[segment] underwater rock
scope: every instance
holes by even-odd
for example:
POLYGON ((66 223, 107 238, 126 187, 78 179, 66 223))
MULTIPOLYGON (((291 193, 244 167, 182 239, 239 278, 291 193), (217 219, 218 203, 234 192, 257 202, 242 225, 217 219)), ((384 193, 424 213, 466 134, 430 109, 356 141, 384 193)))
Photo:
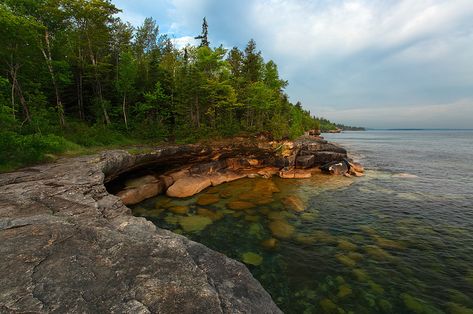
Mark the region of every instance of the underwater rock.
POLYGON ((294 232, 294 227, 285 221, 283 220, 274 220, 268 224, 268 226, 272 233, 276 238, 286 239, 290 237, 294 232))
POLYGON ((267 213, 267 215, 268 219, 273 220, 284 220, 289 217, 287 212, 279 211, 271 211, 267 213))
POLYGON ((378 294, 383 294, 384 292, 384 288, 378 284, 373 281, 369 280, 368 283, 372 291, 378 294))
POLYGON ((179 217, 177 216, 175 216, 171 214, 167 215, 164 219, 166 223, 174 225, 174 224, 178 224, 179 222, 179 217))
POLYGON ((443 313, 443 312, 437 309, 425 301, 418 298, 412 296, 406 293, 401 293, 400 296, 403 301, 406 308, 413 312, 417 314, 438 314, 443 313))
POLYGON ((205 194, 203 195, 202 195, 197 199, 196 204, 199 205, 204 206, 213 204, 219 202, 220 199, 218 195, 212 194, 205 194))
POLYGON ((272 249, 276 248, 277 244, 278 244, 278 240, 274 238, 270 238, 261 242, 261 244, 264 248, 268 249, 272 249))
POLYGON ((392 313, 393 306, 392 305, 389 301, 385 299, 380 299, 382 300, 378 300, 378 304, 380 308, 381 308, 384 313, 392 313))
POLYGON ((365 252, 372 257, 378 260, 389 260, 394 258, 393 256, 384 250, 377 246, 373 245, 368 245, 364 247, 365 252))
POLYGON ((301 212, 305 210, 305 205, 301 199, 297 196, 295 195, 291 195, 286 197, 281 200, 287 209, 290 209, 296 212, 301 212))
POLYGON ((334 302, 327 298, 325 298, 319 302, 320 307, 323 309, 324 313, 338 313, 338 308, 336 304, 334 302))
POLYGON ((352 294, 352 290, 350 286, 346 284, 339 286, 339 290, 337 296, 337 297, 342 299, 352 294))
POLYGON ((339 262, 348 267, 352 268, 356 266, 356 261, 351 259, 347 256, 343 254, 336 254, 336 258, 339 262))
POLYGON ((222 198, 230 198, 234 195, 233 194, 231 191, 227 190, 224 190, 219 192, 219 196, 222 198))
POLYGON ((352 259, 346 255, 342 254, 336 254, 336 259, 342 264, 348 267, 352 268, 356 266, 357 261, 356 261, 352 259))
POLYGON ((317 219, 318 217, 318 212, 305 212, 300 215, 300 217, 301 219, 307 221, 313 221, 317 219))
POLYGON ((318 230, 313 233, 314 236, 317 240, 318 241, 325 243, 332 243, 336 242, 336 238, 329 233, 325 231, 321 230, 318 230))
POLYGON ((258 199, 261 195, 255 191, 246 191, 248 192, 243 192, 238 195, 238 199, 246 201, 254 201, 258 199))
POLYGON ((198 176, 189 176, 191 177, 186 177, 176 180, 174 184, 170 186, 166 192, 167 196, 174 197, 182 198, 191 196, 196 194, 200 192, 211 185, 211 181, 208 177, 198 176))
POLYGON ((256 180, 253 190, 254 191, 263 195, 267 195, 271 196, 274 193, 278 193, 281 191, 280 190, 275 183, 271 180, 258 180, 257 182, 256 180))
POLYGON ((261 238, 264 231, 264 228, 260 225, 262 224, 256 223, 252 223, 249 228, 248 231, 248 235, 249 233, 252 237, 261 238))
POLYGON ((373 235, 374 240, 375 239, 378 246, 383 248, 394 249, 402 250, 406 248, 400 243, 392 240, 386 239, 376 235, 373 235))
POLYGON ((357 262, 358 262, 363 259, 364 256, 360 253, 351 251, 346 254, 349 258, 357 262))
POLYGON ((355 268, 357 269, 353 269, 352 271, 357 280, 363 282, 368 280, 369 279, 369 275, 363 270, 359 268, 355 268))
POLYGON ((260 216, 254 215, 245 215, 244 217, 245 221, 254 222, 256 222, 260 220, 260 216))
POLYGON ((232 201, 227 203, 226 206, 231 209, 234 210, 243 210, 252 208, 256 207, 256 205, 252 203, 246 201, 242 201, 236 200, 237 201, 232 201))
POLYGON ((473 314, 473 309, 468 308, 465 306, 458 304, 450 302, 448 303, 447 304, 448 312, 451 314, 473 314))
MULTIPOLYGON (((159 217, 165 210, 165 208, 159 208, 155 209, 145 210, 144 212, 138 213, 141 214, 142 216, 151 217, 159 217)), ((134 212, 135 213, 136 213, 135 209, 134 212)))
POLYGON ((271 198, 269 197, 265 197, 261 198, 257 198, 255 202, 255 204, 260 205, 266 205, 270 204, 275 201, 271 198))
POLYGON ((189 211, 189 206, 171 206, 173 207, 169 207, 168 210, 175 214, 178 214, 183 215, 188 213, 189 211))
POLYGON ((357 245, 347 240, 343 239, 342 239, 338 241, 338 248, 343 250, 350 251, 354 251, 357 249, 357 245))
POLYGON ((157 201, 155 203, 155 208, 168 208, 172 206, 173 206, 172 200, 169 198, 163 198, 159 197, 157 201))
POLYGON ((253 252, 244 252, 242 256, 242 261, 246 264, 257 266, 259 266, 262 262, 263 261, 263 257, 253 252))
POLYGON ((309 245, 314 243, 318 241, 314 235, 306 234, 299 234, 294 237, 294 240, 299 243, 309 245))
POLYGON ((192 215, 194 216, 188 216, 180 217, 179 219, 179 223, 184 231, 187 232, 194 232, 204 230, 208 225, 212 223, 212 220, 209 218, 196 215, 192 215))
POLYGON ((201 207, 197 209, 197 213, 198 215, 210 218, 212 221, 216 221, 221 219, 224 217, 224 213, 217 211, 215 212, 206 208, 201 208, 201 207))

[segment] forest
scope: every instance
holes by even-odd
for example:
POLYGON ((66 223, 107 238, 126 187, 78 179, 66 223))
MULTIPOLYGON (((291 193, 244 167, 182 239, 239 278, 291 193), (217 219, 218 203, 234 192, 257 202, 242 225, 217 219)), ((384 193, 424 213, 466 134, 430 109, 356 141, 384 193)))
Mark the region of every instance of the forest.
POLYGON ((207 139, 256 134, 263 131, 271 133, 274 138, 295 138, 310 129, 319 128, 322 123, 325 128, 335 128, 335 124, 316 118, 299 103, 292 104, 284 90, 288 83, 279 76, 277 64, 271 60, 265 61, 254 40, 249 40, 245 48, 226 49, 222 45, 213 47, 208 38, 209 26, 204 18, 200 35, 196 37, 201 43, 197 46, 176 47, 170 37, 160 32, 157 21, 147 17, 138 28, 116 16, 121 11, 108 0, 0 0, 0 171, 50 159, 62 153, 88 151, 93 148, 164 142, 185 143, 207 139))

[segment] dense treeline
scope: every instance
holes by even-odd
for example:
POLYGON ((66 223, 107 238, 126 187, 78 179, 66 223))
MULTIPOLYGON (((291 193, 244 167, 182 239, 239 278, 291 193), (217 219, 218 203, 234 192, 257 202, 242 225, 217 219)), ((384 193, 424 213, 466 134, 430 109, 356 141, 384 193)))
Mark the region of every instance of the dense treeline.
POLYGON ((119 10, 108 0, 0 0, 0 165, 14 160, 19 164, 42 160, 46 152, 58 152, 80 146, 98 146, 160 140, 194 141, 202 138, 269 131, 277 138, 298 136, 308 129, 318 128, 318 122, 299 104, 291 105, 284 90, 288 83, 279 77, 277 65, 272 61, 264 60, 254 41, 250 40, 243 51, 237 48, 228 50, 220 46, 212 49, 208 40, 207 23, 204 19, 200 46, 178 49, 166 35, 160 34, 157 23, 148 17, 141 26, 136 28, 116 17, 119 10))

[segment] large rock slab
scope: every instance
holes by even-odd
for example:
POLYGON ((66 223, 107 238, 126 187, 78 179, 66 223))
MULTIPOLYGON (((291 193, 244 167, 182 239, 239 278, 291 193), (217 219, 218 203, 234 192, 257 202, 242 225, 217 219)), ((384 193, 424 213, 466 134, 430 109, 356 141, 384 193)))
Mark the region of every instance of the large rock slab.
POLYGON ((212 184, 210 178, 206 176, 188 176, 190 177, 185 177, 177 180, 174 184, 169 187, 166 192, 167 196, 173 197, 183 198, 192 196, 200 192, 212 184))
POLYGON ((206 148, 188 145, 180 147, 174 146, 158 148, 150 154, 131 155, 124 151, 112 151, 92 156, 61 160, 56 163, 32 167, 0 176, 0 312, 73 313, 281 313, 268 294, 254 278, 244 265, 177 234, 158 228, 143 218, 133 217, 120 198, 109 194, 103 183, 117 177, 122 173, 147 164, 159 162, 165 163, 200 158, 210 152, 206 148))

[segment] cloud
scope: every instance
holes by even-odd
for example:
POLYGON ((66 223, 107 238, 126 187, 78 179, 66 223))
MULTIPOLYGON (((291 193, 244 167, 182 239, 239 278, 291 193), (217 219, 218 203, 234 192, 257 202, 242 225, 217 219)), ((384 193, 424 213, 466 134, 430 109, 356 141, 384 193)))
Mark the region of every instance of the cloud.
MULTIPOLYGON (((384 108, 390 112, 405 110, 406 105, 427 110, 438 103, 451 104, 473 98, 473 31, 473 0, 259 0, 222 1, 218 0, 167 0, 159 2, 158 8, 151 8, 155 1, 149 0, 137 0, 133 2, 133 12, 144 13, 137 8, 143 5, 148 16, 155 11, 160 25, 165 25, 164 30, 172 33, 177 37, 176 42, 181 45, 189 38, 199 34, 203 15, 207 17, 211 44, 244 47, 250 38, 254 38, 266 59, 273 59, 278 65, 283 78, 289 80, 288 93, 292 101, 301 100, 305 107, 317 114, 323 114, 328 118, 345 122, 350 116, 336 113, 363 108, 368 112, 378 112, 391 123, 396 123, 377 109, 384 108), (319 108, 333 108, 323 112, 319 108)), ((369 126, 375 125, 380 120, 369 113, 358 124, 369 126)), ((426 121, 425 115, 417 115, 419 122, 426 121)), ((456 110, 467 112, 467 108, 459 106, 456 110)), ((452 115, 450 123, 455 124, 452 115)))

